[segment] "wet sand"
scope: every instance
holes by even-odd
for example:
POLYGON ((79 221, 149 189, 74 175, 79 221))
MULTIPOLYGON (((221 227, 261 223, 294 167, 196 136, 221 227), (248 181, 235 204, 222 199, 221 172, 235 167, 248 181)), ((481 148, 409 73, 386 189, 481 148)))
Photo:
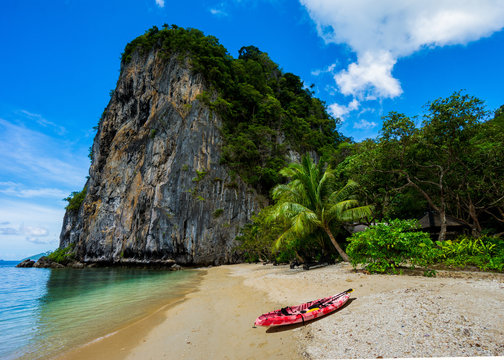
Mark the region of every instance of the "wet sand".
POLYGON ((215 267, 208 269, 197 291, 189 294, 177 304, 172 304, 146 318, 118 331, 110 336, 65 354, 60 359, 82 360, 87 359, 261 359, 300 359, 297 341, 288 333, 268 333, 265 328, 253 328, 256 316, 282 305, 278 302, 269 300, 265 294, 251 287, 244 285, 242 276, 232 276, 241 265, 215 267))
POLYGON ((480 356, 504 356, 504 275, 473 272, 438 272, 436 279, 417 276, 368 275, 353 270, 349 264, 340 264, 307 271, 281 266, 241 264, 209 268, 206 272, 196 292, 189 293, 182 302, 171 305, 107 338, 63 355, 64 359, 287 359, 389 358, 480 356), (340 292, 349 288, 354 288, 349 304, 335 313, 303 325, 275 328, 252 328, 255 318, 261 314, 288 305, 293 305, 340 292))

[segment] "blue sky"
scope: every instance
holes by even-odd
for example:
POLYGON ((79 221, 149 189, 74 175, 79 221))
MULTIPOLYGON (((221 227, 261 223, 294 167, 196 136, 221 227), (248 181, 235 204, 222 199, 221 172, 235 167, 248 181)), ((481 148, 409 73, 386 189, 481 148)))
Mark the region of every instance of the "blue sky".
POLYGON ((486 101, 491 111, 503 104, 504 62, 504 3, 500 0, 436 0, 412 1, 386 0, 291 0, 177 1, 163 0, 81 1, 26 1, 6 0, 0 6, 0 259, 18 259, 57 247, 65 206, 64 197, 83 187, 89 166, 88 151, 94 136, 93 129, 109 100, 109 90, 114 89, 119 72, 119 59, 126 43, 154 25, 160 26, 164 23, 197 28, 209 35, 215 35, 234 57, 242 46, 255 45, 268 54, 284 71, 298 74, 307 85, 315 84, 316 95, 326 102, 330 111, 343 119, 340 131, 358 141, 379 134, 382 116, 393 110, 412 115, 420 114, 425 103, 461 89, 486 101))

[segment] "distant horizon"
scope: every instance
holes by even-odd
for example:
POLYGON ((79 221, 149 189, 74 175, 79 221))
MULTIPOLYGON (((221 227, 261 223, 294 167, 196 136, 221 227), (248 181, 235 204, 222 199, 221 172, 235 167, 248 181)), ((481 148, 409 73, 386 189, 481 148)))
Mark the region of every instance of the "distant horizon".
POLYGON ((0 59, 3 85, 0 89, 0 153, 2 157, 0 168, 0 258, 19 259, 57 248, 66 204, 63 199, 84 186, 90 163, 88 155, 95 133, 93 129, 109 101, 109 91, 116 86, 121 55, 126 44, 153 26, 161 27, 164 23, 200 29, 207 35, 215 36, 234 58, 242 46, 255 45, 284 70, 298 75, 307 87, 314 83, 315 96, 325 102, 330 113, 343 121, 337 130, 356 141, 377 137, 382 123, 381 117, 393 110, 411 116, 422 115, 426 103, 459 90, 483 100, 491 111, 504 104, 504 96, 499 86, 504 82, 504 73, 501 69, 504 62, 504 3, 498 0, 472 1, 456 3, 450 1, 408 2, 389 0, 382 2, 332 0, 277 0, 217 2, 196 0, 185 2, 119 0, 79 2, 55 1, 42 3, 30 1, 0 4, 0 35, 5 56, 0 59))

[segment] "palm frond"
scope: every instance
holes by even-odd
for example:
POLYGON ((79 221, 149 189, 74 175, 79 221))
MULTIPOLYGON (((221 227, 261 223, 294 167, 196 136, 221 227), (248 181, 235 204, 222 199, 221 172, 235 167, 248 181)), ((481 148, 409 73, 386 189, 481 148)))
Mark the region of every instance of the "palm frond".
POLYGON ((331 203, 337 203, 341 201, 345 200, 352 196, 355 191, 360 186, 356 182, 352 180, 348 180, 347 184, 342 188, 339 190, 332 193, 329 197, 328 202, 331 203))
POLYGON ((373 207, 372 205, 364 205, 366 206, 355 207, 345 210, 341 215, 341 221, 345 221, 346 222, 350 221, 354 221, 369 217, 372 215, 373 207))
POLYGON ((347 210, 358 206, 359 204, 357 200, 346 200, 330 205, 326 211, 325 210, 324 222, 328 223, 334 220, 339 220, 341 221, 342 214, 347 210))

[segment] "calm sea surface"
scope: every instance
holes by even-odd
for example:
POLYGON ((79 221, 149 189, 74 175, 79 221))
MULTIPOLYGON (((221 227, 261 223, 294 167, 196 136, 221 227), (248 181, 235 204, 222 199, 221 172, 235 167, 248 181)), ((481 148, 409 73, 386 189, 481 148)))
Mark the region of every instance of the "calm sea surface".
POLYGON ((34 359, 47 358, 111 333, 122 326, 146 315, 150 312, 192 290, 196 287, 201 272, 195 271, 185 271, 171 272, 160 270, 126 269, 116 268, 62 269, 15 268, 16 262, 0 262, 0 359, 15 359, 19 358, 34 359))

